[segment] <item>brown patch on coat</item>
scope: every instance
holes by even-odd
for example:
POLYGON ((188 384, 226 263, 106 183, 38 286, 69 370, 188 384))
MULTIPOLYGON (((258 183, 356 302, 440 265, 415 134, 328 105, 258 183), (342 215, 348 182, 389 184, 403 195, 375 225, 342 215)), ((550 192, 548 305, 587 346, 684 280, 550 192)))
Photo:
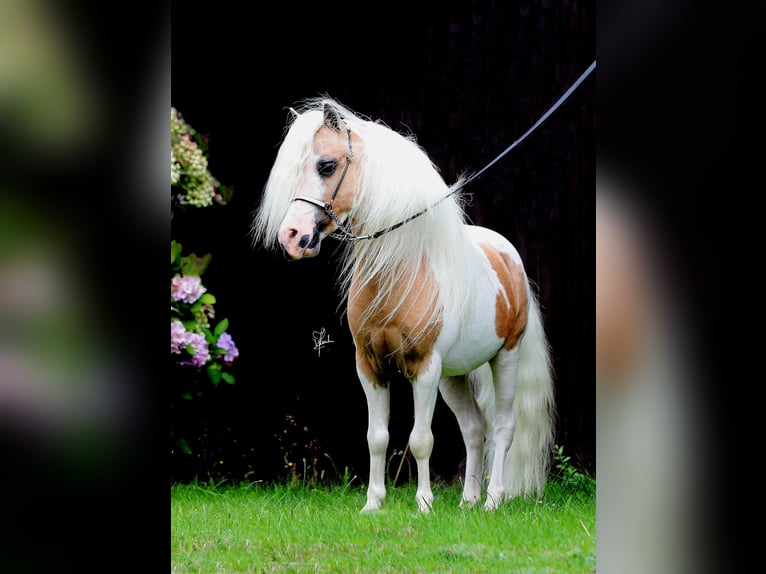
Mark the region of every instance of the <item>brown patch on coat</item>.
POLYGON ((391 304, 385 304, 375 311, 363 325, 362 316, 367 310, 374 297, 377 288, 374 281, 361 290, 355 280, 351 285, 349 296, 348 319, 356 347, 357 367, 375 384, 385 384, 398 372, 411 380, 416 378, 428 367, 433 350, 433 346, 441 330, 441 319, 427 326, 422 324, 436 307, 428 298, 436 287, 434 279, 422 265, 417 272, 413 290, 405 291, 406 285, 399 285, 390 296, 391 304), (405 301, 390 319, 389 314, 402 297, 405 301))
POLYGON ((504 345, 505 349, 509 350, 515 347, 526 325, 527 317, 527 298, 526 281, 522 267, 506 254, 498 251, 489 245, 481 244, 482 249, 488 258, 503 288, 496 294, 496 310, 495 325, 497 336, 505 341, 504 345))

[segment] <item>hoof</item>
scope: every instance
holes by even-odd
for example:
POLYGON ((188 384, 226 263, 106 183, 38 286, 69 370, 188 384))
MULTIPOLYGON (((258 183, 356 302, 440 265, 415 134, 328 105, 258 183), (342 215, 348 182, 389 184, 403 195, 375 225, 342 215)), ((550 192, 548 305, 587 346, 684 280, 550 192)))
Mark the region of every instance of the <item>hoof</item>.
POLYGON ((500 506, 501 500, 488 495, 486 500, 483 506, 483 509, 490 512, 495 510, 500 506))
POLYGON ((418 508, 421 513, 427 514, 431 512, 433 508, 433 500, 418 499, 417 504, 418 502, 418 508))
POLYGON ((363 513, 373 512, 377 511, 381 508, 381 504, 380 502, 376 502, 368 501, 365 506, 364 506, 360 512, 363 513))

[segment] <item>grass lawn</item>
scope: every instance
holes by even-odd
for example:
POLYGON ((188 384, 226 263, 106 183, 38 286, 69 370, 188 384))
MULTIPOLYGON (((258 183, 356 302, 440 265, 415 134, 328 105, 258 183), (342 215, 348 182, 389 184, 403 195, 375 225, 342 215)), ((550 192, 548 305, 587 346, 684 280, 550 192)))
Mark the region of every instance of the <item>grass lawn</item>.
POLYGON ((230 486, 193 484, 171 486, 171 572, 176 573, 269 573, 273 572, 372 573, 581 573, 595 572, 596 550, 595 513, 595 485, 574 489, 558 483, 549 483, 541 500, 512 500, 489 514, 478 506, 472 509, 460 509, 461 485, 434 484, 434 511, 426 515, 419 513, 415 501, 415 485, 390 487, 382 509, 373 513, 360 513, 366 499, 364 486, 313 487, 300 485, 239 484, 230 486))

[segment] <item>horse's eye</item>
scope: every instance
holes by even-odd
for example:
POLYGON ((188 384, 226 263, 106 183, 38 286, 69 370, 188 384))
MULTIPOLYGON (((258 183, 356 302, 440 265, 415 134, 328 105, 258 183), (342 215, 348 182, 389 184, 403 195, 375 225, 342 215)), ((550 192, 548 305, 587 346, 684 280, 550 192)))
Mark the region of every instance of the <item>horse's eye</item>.
POLYGON ((319 159, 317 162, 317 171, 320 176, 324 178, 330 177, 337 169, 337 161, 334 159, 319 159))

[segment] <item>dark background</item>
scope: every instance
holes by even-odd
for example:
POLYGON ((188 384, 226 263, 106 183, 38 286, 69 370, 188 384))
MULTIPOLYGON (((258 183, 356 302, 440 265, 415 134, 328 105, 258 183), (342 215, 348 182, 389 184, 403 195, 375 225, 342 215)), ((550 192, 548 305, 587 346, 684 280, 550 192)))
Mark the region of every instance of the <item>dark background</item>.
MULTIPOLYGON (((355 373, 353 347, 336 287, 335 240, 327 240, 318 258, 294 263, 252 245, 249 227, 287 122, 287 107, 305 98, 327 93, 354 110, 400 131, 413 132, 450 184, 462 171, 478 172, 533 125, 596 59, 595 5, 591 2, 517 2, 447 2, 432 11, 397 2, 361 9, 359 5, 278 6, 254 17, 245 3, 215 2, 200 10, 174 10, 171 17, 172 103, 190 125, 209 138, 210 173, 235 192, 228 206, 186 211, 173 219, 172 234, 187 251, 214 255, 202 281, 217 298, 216 316, 228 318, 241 355, 234 369, 237 384, 206 391, 204 401, 174 402, 171 414, 174 430, 188 440, 195 454, 172 453, 171 481, 199 479, 269 480, 289 474, 284 462, 307 463, 308 471, 338 479, 345 471, 367 482, 366 403, 355 373), (311 334, 323 328, 333 341, 318 354, 311 334)), ((555 369, 558 418, 556 439, 581 467, 595 473, 593 270, 595 173, 596 71, 527 139, 470 185, 469 219, 504 234, 517 246, 540 296, 555 369)), ((464 449, 455 419, 440 398, 434 418, 433 475, 449 480, 459 475, 464 449)), ((405 449, 412 421, 411 392, 406 382, 393 383, 390 452, 405 449)), ((395 457, 391 470, 392 477, 400 459, 395 457)))
MULTIPOLYGON (((266 477, 284 472, 276 434, 290 413, 322 441, 321 449, 366 477, 363 396, 352 372, 350 347, 335 307, 330 247, 315 261, 290 264, 250 247, 246 231, 280 139, 288 105, 325 90, 361 113, 411 128, 450 180, 458 169, 479 170, 532 124, 598 54, 598 160, 618 167, 650 213, 663 253, 673 264, 672 287, 690 311, 699 345, 692 390, 708 404, 698 454, 708 495, 699 501, 700 518, 712 535, 697 547, 715 572, 754 571, 760 563, 760 531, 745 517, 758 514, 763 323, 762 238, 764 95, 762 80, 764 3, 613 0, 590 4, 577 2, 441 3, 417 11, 415 3, 294 5, 285 3, 245 7, 245 3, 133 2, 128 8, 102 2, 19 2, 19 6, 43 6, 55 33, 73 33, 74 60, 92 74, 102 114, 93 113, 93 147, 51 150, 30 146, 28 134, 15 128, 16 109, 0 108, 0 198, 20 203, 37 217, 28 231, 52 235, 51 256, 64 255, 88 305, 79 311, 97 343, 75 342, 91 361, 117 370, 98 385, 123 416, 88 422, 99 406, 86 408, 85 435, 79 419, 62 421, 64 433, 78 440, 60 445, 61 429, 21 411, 19 428, 6 418, 0 435, 4 493, 3 572, 63 571, 142 572, 170 547, 167 477, 223 470, 201 460, 196 466, 168 458, 167 299, 167 244, 170 237, 167 197, 168 105, 176 105, 195 127, 210 135, 212 173, 237 189, 231 205, 172 230, 189 246, 216 254, 208 278, 242 351, 237 385, 226 388, 184 418, 198 435, 208 434, 206 446, 226 453, 226 467, 244 450, 254 453, 230 476, 266 477), (336 341, 315 357, 310 332, 324 325, 336 341)), ((544 295, 545 318, 556 358, 559 439, 593 465, 592 194, 595 74, 537 132, 472 185, 472 219, 496 226, 518 245, 544 295)), ((434 470, 451 474, 463 452, 453 423, 442 409, 437 413, 434 470)), ((400 448, 408 430, 408 389, 397 393, 392 447, 400 448)), ((19 67, 38 90, 50 88, 32 56, 19 67)), ((66 389, 40 399, 68 403, 80 393, 66 389)), ((23 251, 28 233, 9 246, 23 251)))

